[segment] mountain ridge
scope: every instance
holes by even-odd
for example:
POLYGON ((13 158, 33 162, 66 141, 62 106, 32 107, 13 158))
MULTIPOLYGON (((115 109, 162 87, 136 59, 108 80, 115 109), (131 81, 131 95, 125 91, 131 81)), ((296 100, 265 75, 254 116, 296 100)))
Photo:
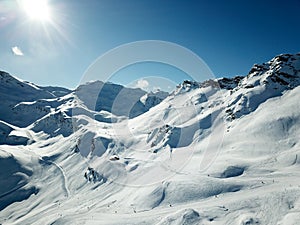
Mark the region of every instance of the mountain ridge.
POLYGON ((9 81, 10 88, 5 89, 6 81, 0 79, 0 91, 3 103, 0 114, 0 166, 2 172, 0 176, 0 224, 70 224, 75 222, 89 224, 162 224, 166 225, 181 224, 296 224, 300 215, 299 161, 300 147, 300 106, 298 101, 300 94, 300 53, 275 56, 269 62, 251 67, 248 75, 229 78, 220 78, 203 82, 185 81, 167 96, 163 93, 146 93, 140 90, 126 89, 98 81, 83 85, 71 92, 58 88, 43 88, 9 78, 8 74, 4 75, 9 81), (25 91, 29 91, 31 95, 23 100, 25 91), (10 98, 9 93, 23 93, 10 98), (23 88, 27 89, 22 92, 16 91, 23 88))

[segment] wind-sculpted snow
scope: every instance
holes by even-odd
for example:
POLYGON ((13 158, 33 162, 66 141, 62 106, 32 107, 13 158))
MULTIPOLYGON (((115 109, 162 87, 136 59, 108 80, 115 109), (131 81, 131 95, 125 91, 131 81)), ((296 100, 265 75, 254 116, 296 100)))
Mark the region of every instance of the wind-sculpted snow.
POLYGON ((177 212, 165 218, 160 222, 156 225, 198 225, 200 222, 201 218, 198 212, 192 209, 186 209, 177 212))
POLYGON ((0 167, 1 171, 0 176, 1 183, 0 190, 0 211, 7 207, 15 202, 20 202, 25 200, 29 198, 33 194, 38 194, 38 188, 34 186, 29 184, 29 178, 33 173, 32 168, 28 167, 27 163, 22 157, 20 160, 13 155, 8 153, 4 150, 0 148, 0 167))
POLYGON ((142 191, 137 191, 137 197, 134 198, 132 204, 136 205, 136 210, 141 211, 146 210, 150 210, 157 207, 170 207, 178 205, 200 201, 201 199, 205 199, 229 192, 235 192, 239 191, 243 188, 242 184, 226 182, 218 179, 202 176, 201 178, 172 180, 163 183, 156 186, 152 186, 142 191))
POLYGON ((164 225, 201 224, 298 224, 300 208, 300 103, 300 54, 284 54, 275 57, 267 63, 253 66, 247 76, 213 79, 202 82, 185 81, 167 96, 164 92, 150 93, 113 84, 94 81, 81 85, 74 91, 53 87, 41 87, 17 79, 1 71, 0 96, 2 105, 0 112, 0 224, 154 224, 164 225))
POLYGON ((235 166, 230 166, 226 168, 227 169, 223 171, 220 177, 223 178, 228 178, 232 177, 241 176, 244 172, 245 169, 243 167, 235 166))
POLYGON ((2 121, 0 121, 0 134, 1 132, 0 140, 0 144, 3 145, 3 144, 10 145, 26 145, 29 143, 31 143, 35 141, 31 139, 30 132, 18 128, 12 125, 6 123, 2 121))

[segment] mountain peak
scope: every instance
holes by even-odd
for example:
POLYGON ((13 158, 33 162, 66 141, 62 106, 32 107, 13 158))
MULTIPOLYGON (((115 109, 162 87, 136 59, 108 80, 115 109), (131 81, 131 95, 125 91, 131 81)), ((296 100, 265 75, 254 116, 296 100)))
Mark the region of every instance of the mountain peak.
POLYGON ((211 79, 203 82, 185 81, 169 96, 165 92, 147 93, 139 89, 131 89, 118 85, 96 81, 81 85, 74 91, 53 87, 44 88, 17 79, 4 72, 0 72, 0 159, 1 163, 0 208, 0 218, 6 218, 5 224, 70 224, 76 222, 115 224, 209 224, 213 222, 224 224, 229 221, 235 224, 284 224, 294 218, 291 224, 297 224, 300 210, 299 186, 300 124, 299 97, 300 93, 299 80, 299 54, 282 54, 261 65, 254 65, 248 75, 229 78, 211 79), (275 213, 269 213, 270 205, 275 213), (55 98, 51 94, 58 93, 55 98))
MULTIPOLYGON (((281 54, 275 57, 269 61, 265 63, 261 64, 256 64, 252 67, 247 76, 243 82, 242 86, 247 86, 247 83, 252 80, 256 80, 257 85, 259 80, 260 85, 261 84, 280 86, 284 87, 284 89, 292 89, 300 84, 300 53, 295 54, 281 54)), ((279 88, 281 87, 276 87, 279 88)))

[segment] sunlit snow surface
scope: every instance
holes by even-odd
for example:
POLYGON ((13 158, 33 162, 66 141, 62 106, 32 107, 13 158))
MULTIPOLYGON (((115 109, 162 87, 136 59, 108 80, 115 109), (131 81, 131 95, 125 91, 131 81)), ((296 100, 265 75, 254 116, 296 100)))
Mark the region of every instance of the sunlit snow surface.
POLYGON ((300 102, 300 54, 278 56, 264 64, 254 66, 246 77, 226 78, 199 83, 186 81, 167 97, 162 93, 147 94, 139 89, 124 89, 118 85, 93 82, 80 86, 74 91, 51 87, 45 88, 21 81, 5 73, 0 74, 0 97, 2 105, 0 109, 0 224, 157 224, 161 225, 202 224, 298 224, 300 216, 300 102), (121 88, 126 96, 117 96, 121 88))

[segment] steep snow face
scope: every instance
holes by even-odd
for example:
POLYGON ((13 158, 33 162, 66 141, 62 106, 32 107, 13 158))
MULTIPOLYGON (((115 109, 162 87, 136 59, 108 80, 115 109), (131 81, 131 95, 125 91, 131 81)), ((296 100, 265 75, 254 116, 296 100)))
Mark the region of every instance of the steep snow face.
POLYGON ((140 89, 135 89, 123 87, 123 86, 110 83, 104 83, 100 81, 96 81, 81 85, 76 89, 75 93, 80 100, 86 105, 89 110, 96 111, 106 111, 111 113, 117 116, 125 116, 131 118, 138 116, 147 111, 152 107, 160 103, 168 95, 165 92, 151 93, 148 94, 144 91, 140 89))
POLYGON ((146 93, 138 89, 125 89, 118 85, 94 82, 80 86, 76 91, 63 96, 19 102, 14 105, 20 115, 30 116, 30 112, 36 113, 32 123, 22 128, 13 125, 9 122, 0 121, 1 142, 0 149, 1 171, 0 200, 0 224, 71 224, 75 222, 82 224, 242 224, 297 224, 297 220, 300 216, 300 191, 299 187, 300 151, 300 107, 299 100, 300 92, 299 73, 300 54, 281 55, 262 65, 255 65, 246 77, 224 78, 199 83, 194 81, 185 81, 172 93, 167 97, 158 93, 146 93), (9 136, 28 138, 10 145, 9 136))
POLYGON ((0 99, 1 103, 0 112, 0 119, 11 124, 19 126, 23 126, 25 121, 23 117, 23 122, 15 122, 15 118, 12 118, 14 114, 13 110, 14 106, 21 102, 27 102, 34 101, 38 99, 48 99, 56 97, 47 91, 44 90, 32 84, 23 82, 5 72, 0 72, 0 94, 1 92, 0 99))

